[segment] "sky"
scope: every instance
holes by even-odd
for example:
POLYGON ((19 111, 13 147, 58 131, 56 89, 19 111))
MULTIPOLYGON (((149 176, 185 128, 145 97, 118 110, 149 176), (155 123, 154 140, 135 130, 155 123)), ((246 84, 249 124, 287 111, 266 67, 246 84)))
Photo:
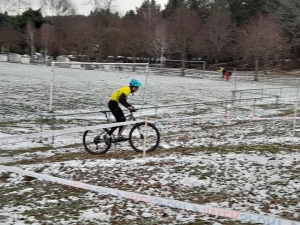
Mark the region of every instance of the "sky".
MULTIPOLYGON (((121 12, 119 13, 124 14, 128 11, 131 10, 135 10, 135 8, 141 6, 143 0, 115 0, 116 11, 121 12)), ((81 14, 88 15, 91 9, 91 8, 92 7, 87 5, 88 0, 78 0, 74 1, 72 2, 76 2, 78 11, 78 14, 81 14)), ((40 0, 28 0, 28 1, 32 6, 33 9, 35 9, 39 8, 40 0)), ((156 0, 157 3, 160 4, 162 9, 164 8, 165 4, 167 4, 168 0, 156 0)))

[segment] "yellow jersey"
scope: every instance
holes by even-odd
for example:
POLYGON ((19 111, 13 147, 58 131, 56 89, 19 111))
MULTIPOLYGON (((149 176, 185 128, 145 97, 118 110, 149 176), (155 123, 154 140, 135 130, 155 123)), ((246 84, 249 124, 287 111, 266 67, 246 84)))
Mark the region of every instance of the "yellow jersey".
POLYGON ((131 90, 129 86, 125 86, 121 88, 116 91, 111 95, 110 100, 117 101, 118 103, 120 102, 120 98, 122 95, 123 93, 126 97, 129 96, 131 94, 131 90))

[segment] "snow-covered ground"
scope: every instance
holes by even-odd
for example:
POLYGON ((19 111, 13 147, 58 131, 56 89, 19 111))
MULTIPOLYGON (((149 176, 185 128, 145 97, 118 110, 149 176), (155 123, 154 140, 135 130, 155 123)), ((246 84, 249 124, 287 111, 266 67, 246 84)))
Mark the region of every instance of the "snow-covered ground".
MULTIPOLYGON (((55 117, 48 113, 51 76, 51 67, 4 63, 0 63, 0 91, 1 101, 0 134, 0 164, 24 169, 53 176, 116 189, 234 210, 300 221, 300 182, 299 125, 293 120, 283 119, 287 116, 293 117, 295 113, 294 108, 298 93, 296 88, 282 88, 288 85, 296 85, 286 79, 266 79, 256 82, 248 78, 234 78, 229 82, 225 82, 216 75, 201 73, 186 77, 172 76, 150 72, 147 77, 145 72, 112 72, 61 68, 54 70, 53 108, 55 117), (100 109, 105 109, 109 95, 116 89, 125 84, 132 78, 137 78, 148 85, 127 100, 139 108, 138 117, 143 119, 147 114, 151 119, 176 118, 201 116, 202 120, 185 120, 181 122, 156 122, 162 137, 159 149, 143 158, 132 150, 128 143, 113 145, 109 152, 100 156, 92 156, 85 152, 81 143, 84 126, 102 123, 104 119, 99 113, 88 114, 64 115, 68 113, 89 112, 96 112, 100 109), (7 143, 2 137, 9 137, 13 135, 35 133, 41 130, 40 119, 43 114, 43 130, 74 128, 82 127, 82 131, 55 137, 54 141, 44 137, 43 142, 18 140, 13 143, 7 143), (230 102, 233 90, 254 89, 262 88, 269 97, 262 100, 254 100, 230 102), (281 95, 279 103, 275 104, 276 98, 270 95, 281 95), (269 119, 260 121, 252 117, 269 119), (241 120, 234 120, 237 116, 241 120)), ((34 179, 15 174, 2 172, 0 176, 1 207, 0 212, 0 224, 195 224, 241 224, 242 222, 166 207, 99 194, 49 182, 34 179)))

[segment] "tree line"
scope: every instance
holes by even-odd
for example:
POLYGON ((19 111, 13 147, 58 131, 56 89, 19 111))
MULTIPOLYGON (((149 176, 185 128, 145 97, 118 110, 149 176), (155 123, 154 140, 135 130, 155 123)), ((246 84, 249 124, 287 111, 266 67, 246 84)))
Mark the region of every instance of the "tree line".
POLYGON ((135 63, 136 57, 144 57, 148 59, 156 59, 167 58, 181 61, 181 68, 185 68, 185 60, 201 59, 211 63, 216 63, 238 60, 250 60, 254 62, 257 69, 261 64, 266 66, 271 61, 287 58, 299 58, 300 30, 300 0, 169 0, 164 9, 154 0, 144 0, 140 6, 121 15, 115 8, 116 0, 86 0, 93 8, 88 16, 78 15, 74 3, 70 0, 40 0, 41 8, 34 10, 20 0, 0 0, 0 40, 1 52, 8 52, 32 54, 38 52, 56 57, 60 55, 74 55, 81 56, 80 60, 101 62, 111 55, 116 61, 119 56, 131 57, 135 63))

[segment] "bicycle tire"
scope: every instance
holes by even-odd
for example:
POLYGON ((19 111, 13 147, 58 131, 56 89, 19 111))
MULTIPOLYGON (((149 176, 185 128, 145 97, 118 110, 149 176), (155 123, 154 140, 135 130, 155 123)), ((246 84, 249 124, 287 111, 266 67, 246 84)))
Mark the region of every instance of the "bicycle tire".
POLYGON ((83 135, 83 145, 86 151, 91 154, 93 155, 104 154, 110 149, 111 145, 112 144, 107 145, 104 140, 103 135, 107 133, 103 130, 97 133, 90 130, 86 130, 83 135))
POLYGON ((160 134, 158 130, 155 125, 151 123, 147 123, 147 130, 144 122, 136 124, 131 128, 129 135, 129 141, 130 145, 134 150, 135 151, 140 153, 144 151, 144 138, 147 133, 146 140, 146 152, 151 152, 155 150, 159 145, 160 141, 160 134))

